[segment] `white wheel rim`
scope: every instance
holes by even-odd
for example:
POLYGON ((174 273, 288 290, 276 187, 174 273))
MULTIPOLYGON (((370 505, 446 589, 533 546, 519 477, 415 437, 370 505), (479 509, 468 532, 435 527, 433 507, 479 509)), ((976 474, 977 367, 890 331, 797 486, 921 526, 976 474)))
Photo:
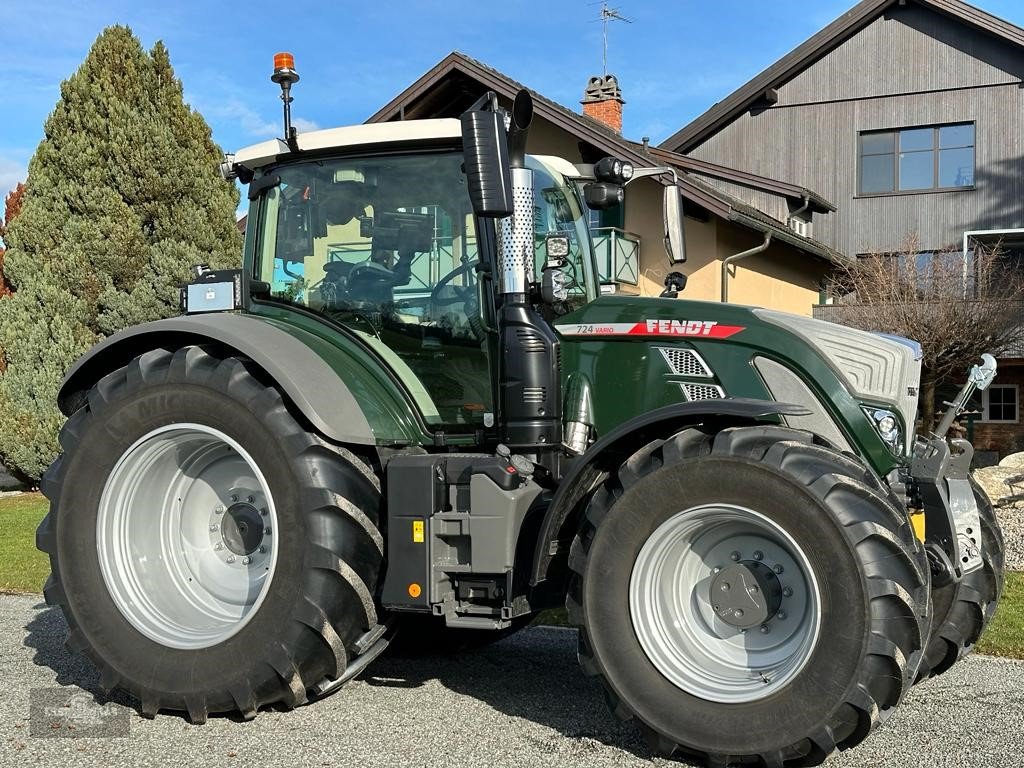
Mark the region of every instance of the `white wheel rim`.
POLYGON ((97 522, 97 550, 103 579, 118 610, 142 634, 165 647, 195 649, 213 646, 237 634, 256 614, 272 583, 278 555, 278 522, 273 498, 259 466, 235 440, 218 430, 201 424, 183 423, 157 428, 139 439, 122 455, 107 479, 100 499, 97 522))
POLYGON ((783 688, 803 669, 816 647, 820 629, 821 597, 817 580, 806 554, 786 531, 766 516, 745 507, 724 504, 698 506, 679 512, 664 522, 648 538, 637 557, 630 580, 630 610, 633 627, 647 658, 664 677, 685 692, 713 702, 738 703, 757 701, 783 688), (759 626, 743 630, 721 619, 711 592, 717 574, 737 561, 767 565, 782 590, 778 609, 759 626))

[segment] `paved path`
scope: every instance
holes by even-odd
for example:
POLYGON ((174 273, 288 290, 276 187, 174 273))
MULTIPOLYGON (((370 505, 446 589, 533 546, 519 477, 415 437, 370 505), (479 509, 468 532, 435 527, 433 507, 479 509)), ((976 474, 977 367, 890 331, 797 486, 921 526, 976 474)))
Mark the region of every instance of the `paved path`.
MULTIPOLYGON (((88 664, 63 650, 64 623, 58 613, 33 596, 0 596, 0 668, 5 676, 0 691, 0 768, 50 765, 71 768, 79 766, 248 766, 297 768, 301 766, 455 766, 469 768, 516 766, 599 768, 603 766, 679 766, 685 764, 652 757, 631 726, 617 722, 608 713, 596 685, 581 674, 576 664, 574 632, 558 629, 530 629, 486 649, 456 659, 378 660, 366 675, 327 700, 292 712, 265 711, 249 724, 218 716, 203 726, 192 726, 176 715, 162 715, 149 722, 110 703, 100 712, 123 712, 131 733, 123 738, 40 738, 29 735, 29 690, 59 686, 96 691, 97 676, 88 664)), ((1008 768, 1024 765, 1024 663, 977 656, 969 658, 945 676, 917 687, 895 716, 861 746, 828 762, 829 767, 1008 768)))

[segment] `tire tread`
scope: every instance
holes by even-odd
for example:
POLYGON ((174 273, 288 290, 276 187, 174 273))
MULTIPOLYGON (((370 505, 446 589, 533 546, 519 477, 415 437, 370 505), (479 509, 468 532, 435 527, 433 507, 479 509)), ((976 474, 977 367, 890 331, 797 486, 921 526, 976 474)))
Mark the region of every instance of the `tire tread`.
POLYGON ((279 391, 261 383, 244 359, 218 356, 210 347, 188 346, 174 350, 156 349, 145 352, 122 368, 105 375, 91 388, 79 409, 66 421, 59 438, 64 452, 43 475, 42 490, 51 505, 36 534, 37 547, 50 556, 51 573, 43 593, 48 604, 61 608, 68 625, 68 647, 87 656, 100 669, 101 683, 106 690, 122 689, 138 699, 142 715, 152 718, 163 709, 186 711, 192 723, 204 722, 212 712, 239 712, 244 719, 254 718, 260 708, 278 703, 294 708, 307 700, 310 670, 326 669, 336 678, 343 674, 353 653, 353 643, 378 621, 374 595, 383 560, 383 538, 379 529, 380 485, 371 467, 351 451, 329 445, 317 435, 307 431, 289 411, 279 391), (272 657, 253 664, 249 673, 221 690, 192 690, 186 693, 160 693, 144 682, 125 679, 108 660, 103 660, 82 634, 61 583, 58 544, 61 516, 74 513, 61 503, 69 462, 87 429, 102 428, 104 417, 124 397, 141 389, 168 384, 184 384, 210 388, 246 406, 279 437, 300 477, 305 513, 317 514, 326 525, 307 525, 306 567, 291 621, 272 657), (299 658, 300 649, 315 649, 308 657, 299 658), (324 579, 324 569, 337 576, 324 579), (309 642, 310 632, 320 640, 309 642))
POLYGON ((622 709, 637 717, 612 691, 599 659, 595 658, 587 633, 583 593, 589 550, 598 528, 625 487, 659 467, 714 456, 758 462, 803 486, 834 514, 851 546, 868 573, 878 569, 883 575, 867 575, 870 636, 858 679, 848 688, 846 698, 806 737, 781 749, 748 756, 702 751, 675 741, 643 724, 649 742, 664 755, 679 751, 711 765, 727 765, 734 761, 769 766, 818 765, 837 749, 843 750, 861 742, 902 700, 914 679, 921 661, 930 608, 928 571, 924 552, 915 539, 908 517, 896 509, 886 488, 857 460, 815 443, 812 434, 777 426, 733 427, 711 434, 690 428, 667 440, 645 446, 594 492, 570 552, 570 584, 566 603, 570 622, 579 628, 578 657, 585 674, 598 677, 616 704, 612 711, 623 720, 622 709), (870 554, 878 550, 886 554, 877 560, 870 554))

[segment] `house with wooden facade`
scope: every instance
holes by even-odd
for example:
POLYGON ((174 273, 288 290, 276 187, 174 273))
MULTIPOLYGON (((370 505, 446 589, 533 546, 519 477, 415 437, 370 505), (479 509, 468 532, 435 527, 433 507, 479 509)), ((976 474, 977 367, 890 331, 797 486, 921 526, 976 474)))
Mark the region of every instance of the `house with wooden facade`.
MULTIPOLYGON (((701 163, 712 163, 771 178, 798 179, 834 203, 838 210, 814 220, 805 234, 845 255, 894 252, 913 241, 922 258, 944 249, 962 250, 966 261, 978 244, 999 245, 1012 268, 1022 268, 1024 251, 1024 29, 958 0, 864 0, 667 139, 658 149, 701 163)), ((1024 382, 1024 361, 1013 351, 1000 361, 1001 371, 995 383, 978 402, 975 444, 1003 452, 1024 449, 1020 417, 1020 390, 1024 382)), ((709 184, 778 218, 790 209, 757 190, 712 177, 709 184)), ((835 310, 822 306, 814 315, 833 320, 835 310)))

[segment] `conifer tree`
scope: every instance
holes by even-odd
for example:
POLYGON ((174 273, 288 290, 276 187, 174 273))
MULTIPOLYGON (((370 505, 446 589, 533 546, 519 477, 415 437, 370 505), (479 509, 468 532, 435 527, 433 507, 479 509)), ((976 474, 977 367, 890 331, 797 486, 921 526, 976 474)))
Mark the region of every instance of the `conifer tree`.
POLYGON ((184 103, 181 83, 175 78, 166 48, 159 42, 148 54, 128 27, 114 26, 102 31, 80 68, 61 87, 61 97, 45 124, 44 137, 29 165, 29 183, 20 214, 7 231, 5 273, 16 293, 0 301, 0 345, 7 368, 0 378, 0 452, 8 463, 29 477, 38 477, 58 452, 56 437, 62 418, 54 403, 60 381, 74 360, 100 339, 127 326, 175 314, 179 283, 187 280, 192 265, 202 262, 219 269, 239 264, 242 239, 235 226, 238 190, 219 176, 220 153, 203 118, 184 103))

